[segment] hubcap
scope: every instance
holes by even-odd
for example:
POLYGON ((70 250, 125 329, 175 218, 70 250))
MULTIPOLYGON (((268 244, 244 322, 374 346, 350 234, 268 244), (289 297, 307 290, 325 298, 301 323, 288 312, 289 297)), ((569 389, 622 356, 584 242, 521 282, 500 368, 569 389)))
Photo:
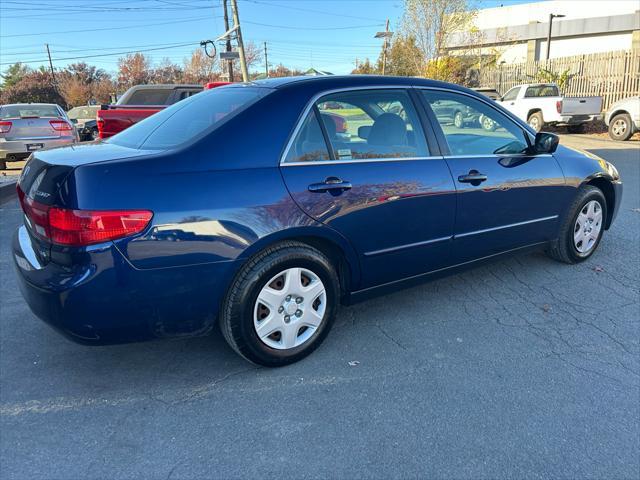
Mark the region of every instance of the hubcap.
POLYGON ((627 126, 625 121, 621 119, 618 119, 613 123, 612 128, 612 132, 617 136, 622 136, 626 132, 627 126))
POLYGON ((600 202, 593 200, 585 204, 577 217, 574 228, 574 246, 580 254, 585 254, 591 251, 595 245, 599 236, 602 226, 602 208, 600 202))
POLYGON ((537 131, 539 126, 539 122, 537 117, 533 116, 529 121, 529 125, 537 131))
POLYGON ((320 278, 310 270, 302 268, 290 268, 281 272, 269 280, 260 291, 254 307, 254 328, 261 341, 271 348, 284 350, 300 346, 309 340, 322 323, 326 309, 326 290, 320 278))

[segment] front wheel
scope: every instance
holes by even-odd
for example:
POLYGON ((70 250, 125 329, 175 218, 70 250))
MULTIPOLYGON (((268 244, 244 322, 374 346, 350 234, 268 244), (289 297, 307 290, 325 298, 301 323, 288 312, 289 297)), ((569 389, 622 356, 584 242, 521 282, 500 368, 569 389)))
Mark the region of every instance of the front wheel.
POLYGON ((604 226, 607 215, 607 206, 605 198, 601 190, 593 186, 586 185, 581 187, 560 228, 558 240, 546 251, 550 257, 562 262, 572 264, 584 261, 594 253, 600 243, 604 230, 604 226))
POLYGON ((220 315, 220 326, 225 339, 236 352, 253 363, 271 367, 283 366, 298 361, 313 352, 327 336, 335 318, 339 296, 339 284, 336 272, 329 259, 316 249, 298 242, 285 242, 268 248, 248 261, 235 278, 224 301, 220 315))
POLYGON ((454 126, 459 129, 463 128, 464 126, 464 118, 462 113, 460 112, 456 112, 454 118, 454 126))

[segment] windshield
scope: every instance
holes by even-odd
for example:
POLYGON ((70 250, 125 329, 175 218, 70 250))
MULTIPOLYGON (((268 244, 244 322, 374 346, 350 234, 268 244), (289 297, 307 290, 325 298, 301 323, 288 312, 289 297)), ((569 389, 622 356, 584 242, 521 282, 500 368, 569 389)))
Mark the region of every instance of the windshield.
POLYGON ((0 119, 20 118, 31 117, 31 118, 46 117, 60 117, 60 113, 55 105, 39 105, 26 104, 22 105, 9 105, 0 107, 0 119))
POLYGON ((196 138, 218 126, 268 93, 269 89, 254 87, 220 87, 188 98, 165 109, 153 115, 112 137, 106 142, 127 147, 159 150, 174 148, 196 138))
POLYGON ((96 117, 96 113, 99 107, 96 106, 83 106, 77 107, 70 109, 67 116, 71 119, 92 119, 96 117))

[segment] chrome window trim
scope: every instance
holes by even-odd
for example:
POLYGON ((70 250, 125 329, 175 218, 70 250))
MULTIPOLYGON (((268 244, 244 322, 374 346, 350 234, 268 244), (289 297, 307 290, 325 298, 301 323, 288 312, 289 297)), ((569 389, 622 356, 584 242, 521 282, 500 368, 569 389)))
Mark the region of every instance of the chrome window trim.
MULTIPOLYGON (((309 101, 303 110, 297 121, 296 126, 288 140, 284 151, 279 160, 279 166, 296 166, 326 164, 349 163, 367 163, 385 160, 390 161, 426 159, 443 158, 440 156, 412 157, 403 157, 363 160, 347 160, 343 161, 337 160, 323 160, 304 162, 285 162, 286 158, 300 130, 305 119, 316 102, 324 96, 339 93, 366 90, 377 90, 400 89, 408 92, 415 85, 389 85, 381 84, 379 85, 374 85, 347 87, 322 91, 314 95, 309 101)), ((428 146, 426 135, 422 132, 425 137, 425 144, 428 146)), ((413 105, 413 99, 410 99, 413 105)))
POLYGON ((385 158, 363 159, 328 160, 319 161, 297 162, 286 162, 281 164, 280 167, 301 166, 324 165, 346 164, 357 163, 382 163, 387 162, 410 161, 441 159, 444 158, 441 156, 428 156, 424 157, 393 157, 385 158))

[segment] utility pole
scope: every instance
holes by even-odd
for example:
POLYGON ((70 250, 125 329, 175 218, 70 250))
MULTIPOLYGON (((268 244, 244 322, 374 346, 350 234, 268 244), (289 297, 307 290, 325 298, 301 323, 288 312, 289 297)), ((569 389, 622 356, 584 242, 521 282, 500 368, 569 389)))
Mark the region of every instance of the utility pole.
POLYGON ((237 39, 239 50, 239 55, 241 67, 243 82, 248 82, 249 78, 242 36, 238 12, 237 0, 231 0, 232 12, 233 17, 234 25, 237 29, 237 39))
POLYGON ((265 74, 268 79, 269 76, 268 55, 267 52, 267 43, 265 40, 264 44, 264 48, 265 66, 265 74))
POLYGON ((546 54, 546 60, 549 60, 550 54, 550 48, 552 32, 552 28, 553 18, 562 18, 566 16, 562 14, 556 14, 550 13, 549 18, 549 24, 547 37, 546 54))
POLYGON ((45 44, 46 49, 48 57, 50 67, 51 71, 52 80, 52 84, 56 87, 56 80, 54 70, 52 63, 51 55, 50 53, 49 44, 45 44))
POLYGON ((387 49, 388 44, 388 40, 394 33, 389 31, 389 18, 386 22, 386 27, 385 31, 381 32, 377 32, 374 38, 384 38, 383 45, 383 50, 382 75, 385 75, 386 71, 387 49))
POLYGON ((389 27, 389 18, 388 20, 387 18, 385 31, 387 35, 386 34, 384 38, 383 49, 383 57, 382 74, 384 77, 386 70, 387 48, 388 37, 389 27))
MULTIPOLYGON (((224 20, 225 32, 229 32, 229 22, 227 4, 227 0, 223 0, 224 20)), ((233 59, 227 60, 227 64, 228 78, 229 82, 234 82, 233 67, 233 59)), ((226 52, 231 52, 232 48, 230 34, 226 38, 226 52)))

